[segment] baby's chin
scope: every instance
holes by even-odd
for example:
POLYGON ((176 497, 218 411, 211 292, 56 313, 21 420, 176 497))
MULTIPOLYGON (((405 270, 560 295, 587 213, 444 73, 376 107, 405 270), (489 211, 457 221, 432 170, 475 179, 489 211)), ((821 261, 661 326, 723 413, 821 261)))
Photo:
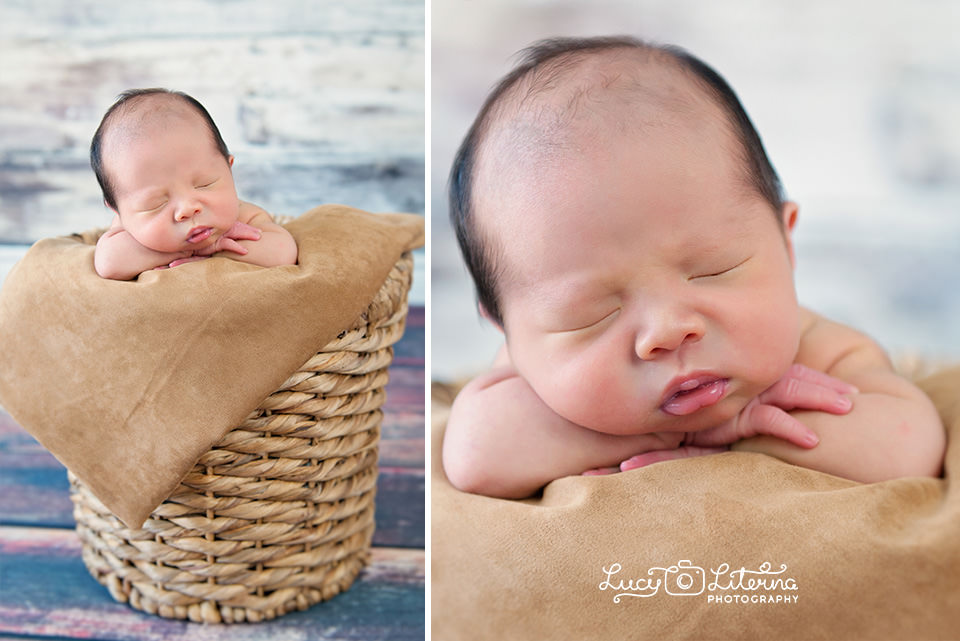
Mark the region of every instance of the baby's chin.
POLYGON ((712 406, 703 408, 691 414, 680 416, 672 415, 658 408, 639 421, 626 416, 613 417, 608 413, 603 416, 589 417, 585 416, 565 418, 595 431, 616 436, 632 436, 644 434, 697 432, 713 428, 723 424, 732 419, 746 406, 747 402, 734 393, 712 406))
POLYGON ((198 252, 211 247, 216 244, 224 232, 213 228, 208 236, 197 242, 192 242, 188 241, 184 243, 182 250, 198 252))
POLYGON ((128 228, 127 233, 142 246, 150 250, 163 253, 173 253, 192 250, 193 248, 185 246, 186 242, 173 238, 164 238, 161 243, 154 237, 144 236, 128 228))
POLYGON ((164 253, 175 253, 185 251, 189 251, 195 248, 185 246, 185 243, 158 243, 134 237, 142 246, 153 251, 164 253))

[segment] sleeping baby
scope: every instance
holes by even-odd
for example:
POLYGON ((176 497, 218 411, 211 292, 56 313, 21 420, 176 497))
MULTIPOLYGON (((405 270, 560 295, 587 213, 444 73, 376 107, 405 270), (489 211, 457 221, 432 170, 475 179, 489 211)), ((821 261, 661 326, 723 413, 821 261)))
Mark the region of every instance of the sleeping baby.
POLYGON ((945 447, 944 428, 929 398, 894 372, 885 354, 869 337, 798 306, 793 280, 796 204, 784 199, 778 178, 749 119, 731 88, 710 67, 681 49, 649 45, 631 38, 554 39, 536 44, 490 94, 457 154, 450 178, 451 215, 463 255, 476 285, 481 313, 503 332, 506 342, 490 370, 468 383, 453 403, 441 456, 448 479, 460 490, 505 498, 524 498, 558 477, 629 470, 656 462, 735 449, 769 454, 782 460, 862 482, 939 474, 945 447))
POLYGON ((102 278, 129 280, 148 270, 168 268, 218 255, 262 266, 288 265, 297 263, 297 247, 293 237, 262 209, 238 199, 232 175, 233 160, 214 122, 202 104, 186 94, 160 89, 126 91, 106 113, 91 143, 91 164, 102 189, 105 205, 115 213, 110 229, 100 237, 95 253, 95 269, 102 278))

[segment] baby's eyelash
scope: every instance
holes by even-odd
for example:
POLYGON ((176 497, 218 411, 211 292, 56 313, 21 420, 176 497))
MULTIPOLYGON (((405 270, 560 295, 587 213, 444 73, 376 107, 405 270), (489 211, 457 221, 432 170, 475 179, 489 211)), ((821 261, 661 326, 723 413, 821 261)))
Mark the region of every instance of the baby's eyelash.
POLYGON ((161 203, 157 205, 152 207, 148 207, 143 210, 146 213, 150 213, 158 210, 162 208, 166 205, 168 201, 167 202, 166 200, 161 203))
POLYGON ((699 275, 693 278, 705 278, 717 276, 724 274, 732 270, 734 268, 729 268, 720 271, 704 274, 699 275))
POLYGON ((728 268, 713 272, 698 275, 691 277, 691 280, 701 278, 706 278, 718 276, 728 273, 741 266, 749 260, 749 256, 748 258, 743 260, 736 264, 728 268))
POLYGON ((563 333, 575 332, 592 328, 615 316, 620 310, 620 308, 618 308, 598 319, 578 327, 562 330, 563 333))

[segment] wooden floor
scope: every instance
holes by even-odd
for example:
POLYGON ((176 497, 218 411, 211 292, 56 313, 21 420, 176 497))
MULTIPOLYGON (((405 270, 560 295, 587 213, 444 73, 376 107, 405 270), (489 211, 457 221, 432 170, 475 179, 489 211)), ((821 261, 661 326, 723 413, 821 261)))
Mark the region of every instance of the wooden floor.
POLYGON ((396 346, 384 414, 376 513, 377 527, 371 564, 348 591, 307 611, 291 613, 267 623, 214 626, 169 620, 144 614, 114 601, 105 589, 89 575, 80 558, 80 544, 74 532, 66 470, 25 431, 0 409, 0 638, 124 640, 300 640, 388 640, 423 639, 425 632, 424 603, 425 564, 424 559, 424 309, 416 306, 410 310, 406 333, 396 346))

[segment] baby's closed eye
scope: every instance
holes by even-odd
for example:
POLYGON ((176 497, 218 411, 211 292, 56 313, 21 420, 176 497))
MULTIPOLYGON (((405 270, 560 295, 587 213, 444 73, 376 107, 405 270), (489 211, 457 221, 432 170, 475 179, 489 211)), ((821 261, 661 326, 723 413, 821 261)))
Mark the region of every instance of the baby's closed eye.
POLYGON ((617 308, 599 313, 573 316, 567 318, 562 322, 557 325, 562 328, 553 331, 556 333, 566 333, 597 329, 601 328, 616 318, 620 311, 619 306, 617 308))
POLYGON ((145 206, 141 211, 144 213, 152 213, 157 211, 161 209, 169 202, 165 199, 164 200, 149 204, 145 206))
POLYGON ((702 268, 694 272, 694 275, 690 276, 688 280, 694 280, 711 278, 728 274, 733 272, 747 263, 751 257, 741 260, 739 260, 732 264, 728 261, 724 263, 720 263, 721 267, 710 267, 702 268))

